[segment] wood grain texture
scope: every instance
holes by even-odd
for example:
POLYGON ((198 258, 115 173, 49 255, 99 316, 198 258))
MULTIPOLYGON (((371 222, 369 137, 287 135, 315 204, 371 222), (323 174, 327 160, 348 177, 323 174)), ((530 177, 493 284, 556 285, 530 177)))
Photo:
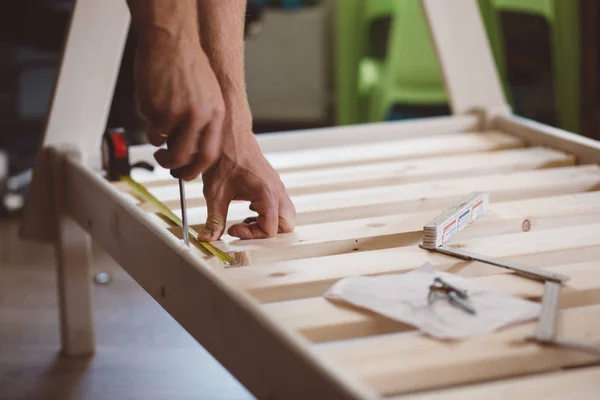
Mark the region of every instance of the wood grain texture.
POLYGON ((535 121, 514 115, 508 116, 499 116, 494 119, 493 126, 503 131, 526 140, 529 145, 538 146, 545 146, 564 151, 577 156, 577 162, 583 164, 596 164, 600 163, 600 141, 591 139, 539 123, 535 121))
MULTIPOLYGON (((439 341, 415 332, 401 333, 322 345, 318 347, 323 357, 334 361, 359 380, 387 395, 451 385, 468 383, 554 370, 558 368, 596 363, 600 361, 600 357, 568 349, 541 346, 524 340, 535 328, 535 321, 470 338, 464 341, 439 341)), ((600 304, 560 311, 557 325, 557 335, 592 343, 600 343, 600 321, 595 317, 600 310, 600 304)))
MULTIPOLYGON (((257 265, 279 261, 357 252, 412 245, 421 243, 423 239, 423 227, 444 211, 440 210, 401 214, 393 214, 385 216, 311 225, 303 225, 296 228, 294 232, 268 239, 252 240, 241 240, 226 236, 218 246, 227 251, 243 252, 250 265, 257 265)), ((549 229, 591 223, 600 223, 600 191, 565 195, 490 204, 489 210, 465 230, 461 231, 457 239, 461 240, 494 235, 549 229)))
MULTIPOLYGON (((466 262, 447 256, 422 250, 416 245, 403 247, 272 263, 255 268, 251 267, 226 270, 224 272, 230 282, 247 291, 261 301, 272 302, 320 296, 336 281, 346 276, 371 275, 407 272, 428 262, 437 268, 470 277, 502 273, 506 270, 473 262, 466 262)), ((460 241, 455 241, 452 245, 492 257, 503 258, 540 267, 557 266, 569 259, 568 263, 591 261, 600 254, 600 224, 592 224, 529 232, 491 236, 460 241)))
MULTIPOLYGON (((575 164, 575 158, 570 155, 542 147, 435 157, 426 157, 413 160, 375 163, 357 166, 331 168, 287 173, 281 173, 280 177, 290 196, 324 192, 382 186, 396 184, 428 181, 462 177, 566 166, 575 164)), ((178 198, 178 187, 171 176, 162 179, 148 180, 148 174, 142 183, 161 201, 171 201, 178 198)), ((202 181, 199 179, 186 184, 186 195, 204 202, 202 181)), ((153 174, 163 177, 163 173, 153 174)))
POLYGON ((302 337, 275 324, 266 317, 249 297, 224 282, 217 271, 204 261, 194 256, 185 245, 162 227, 156 224, 134 204, 122 200, 121 194, 101 177, 75 161, 67 159, 65 171, 65 194, 69 214, 89 231, 92 236, 166 311, 249 389, 257 397, 305 398, 320 395, 333 399, 346 399, 373 398, 371 390, 355 382, 349 381, 334 367, 317 359, 302 337))
MULTIPOLYGON (((600 167, 591 165, 570 167, 470 177, 396 185, 322 193, 292 197, 297 213, 296 218, 296 225, 312 224, 336 221, 447 208, 464 197, 470 191, 487 191, 490 195, 491 201, 498 202, 598 190, 600 186, 600 167)), ((230 204, 227 221, 231 223, 256 215, 253 211, 249 211, 247 202, 238 201, 230 204)), ((206 208, 198 207, 200 202, 193 198, 188 200, 188 215, 191 224, 203 224, 207 216, 206 208)), ((177 202, 165 202, 179 212, 177 202)))
POLYGON ((593 367, 568 369, 522 377, 514 377, 497 381, 451 388, 446 388, 425 393, 409 394, 389 397, 390 400, 479 400, 483 399, 492 400, 504 400, 510 398, 520 398, 529 400, 570 399, 592 400, 597 398, 598 392, 598 376, 600 376, 600 366, 593 367))
MULTIPOLYGON (((413 330, 412 326, 391 320, 377 314, 338 302, 334 302, 321 297, 312 298, 267 304, 263 306, 266 312, 279 322, 300 332, 313 342, 324 342, 366 336, 371 336, 394 332, 413 330)), ((560 306, 564 308, 591 305, 600 303, 600 261, 587 262, 567 265, 562 265, 546 268, 550 272, 565 274, 572 279, 564 285, 560 297, 560 306)), ((543 284, 514 274, 506 274, 473 278, 474 281, 495 291, 540 302, 543 292, 543 284)))
POLYGON ((60 157, 52 157, 51 164, 53 177, 52 181, 56 238, 55 247, 56 257, 61 339, 61 349, 64 354, 71 356, 82 356, 94 354, 95 346, 91 278, 91 240, 89 234, 84 230, 68 215, 65 194, 65 177, 64 164, 60 157))

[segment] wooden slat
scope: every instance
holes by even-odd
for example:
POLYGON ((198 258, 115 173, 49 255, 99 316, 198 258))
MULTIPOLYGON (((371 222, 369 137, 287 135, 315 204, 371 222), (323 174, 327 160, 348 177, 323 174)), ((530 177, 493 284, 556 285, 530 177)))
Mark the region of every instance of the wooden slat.
POLYGON ((392 400, 489 400, 524 399, 530 400, 569 399, 594 400, 598 398, 598 377, 600 377, 600 366, 574 369, 522 377, 512 377, 493 382, 450 388, 446 388, 426 393, 420 393, 395 396, 388 399, 392 400))
MULTIPOLYGON (((422 242, 423 226, 439 215, 445 210, 431 211, 394 215, 321 224, 298 226, 294 232, 269 239, 251 240, 240 240, 225 236, 223 240, 228 243, 216 244, 221 248, 228 251, 243 252, 250 265, 310 257, 314 257, 411 245, 422 242)), ((549 229, 585 223, 600 223, 600 191, 491 204, 488 211, 455 238, 462 240, 478 237, 521 232, 525 229, 530 230, 549 229)))
MULTIPOLYGON (((481 125, 480 117, 476 115, 470 115, 464 114, 423 118, 416 120, 390 121, 360 124, 349 126, 338 126, 322 128, 315 128, 280 132, 264 133, 255 135, 263 153, 272 153, 282 151, 331 147, 342 145, 369 143, 394 140, 399 140, 438 135, 452 134, 473 131, 477 131, 481 125)), ((158 149, 150 145, 137 145, 130 148, 130 156, 133 162, 143 161, 154 162, 153 153, 158 149)))
POLYGON ((415 138, 443 134, 448 134, 472 131, 478 129, 480 122, 479 117, 474 115, 452 115, 424 118, 417 120, 394 121, 360 124, 349 126, 342 126, 269 133, 256 135, 262 152, 268 153, 282 151, 330 147, 342 145, 415 138))
MULTIPOLYGON (((394 334, 319 346, 321 355, 343 367, 351 375, 384 394, 397 394, 415 390, 425 389, 545 371, 549 371, 564 367, 587 364, 600 361, 600 357, 573 350, 542 346, 523 340, 533 332, 536 322, 532 321, 488 334, 472 337, 464 341, 444 342, 413 332, 394 334)), ((557 334, 573 340, 600 343, 600 305, 583 307, 560 311, 557 325, 557 334)))
MULTIPOLYGON (((479 276, 494 273, 505 273, 505 270, 475 262, 466 262, 437 253, 428 252, 416 246, 407 246, 398 248, 287 261, 258 266, 224 270, 227 279, 239 287, 246 290, 263 302, 270 302, 320 296, 336 281, 347 276, 372 275, 396 272, 407 272, 427 262, 442 270, 461 273, 466 276, 479 276)), ((600 253, 600 223, 563 228, 494 236, 458 241, 455 245, 468 250, 493 257, 500 257, 540 267, 556 266, 566 262, 571 263, 594 260, 600 253)))
MULTIPOLYGON (((330 301, 322 297, 267 304, 263 306, 266 312, 281 323, 300 332, 313 342, 321 342, 410 330, 412 326, 393 321, 380 315, 353 307, 342 303, 330 301)), ((549 271, 565 274, 572 278, 563 286, 560 297, 560 304, 562 308, 589 305, 600 303, 600 260, 591 262, 563 265, 548 268, 549 271)), ((476 282, 486 286, 493 290, 511 295, 539 301, 543 293, 543 283, 531 280, 515 274, 505 274, 475 278, 476 282)))
MULTIPOLYGON (((362 165, 372 163, 382 163, 388 161, 399 161, 414 160, 425 157, 462 154, 466 155, 473 152, 480 152, 511 149, 523 147, 524 142, 514 137, 495 131, 478 133, 474 132, 464 133, 444 134, 406 139, 341 145, 333 148, 328 147, 302 150, 297 149, 264 154, 268 161, 280 174, 292 172, 327 168, 362 165)), ((168 170, 158 169, 152 174, 133 172, 139 181, 150 187, 173 182, 168 170)))
POLYGON ((529 119, 513 115, 508 116, 499 116, 494 119, 493 125, 499 129, 510 134, 521 138, 531 145, 538 146, 546 146, 568 152, 577 156, 578 163, 600 163, 600 141, 592 139, 533 121, 529 119))
MULTIPOLYGON (((531 148, 438 157, 429 157, 420 159, 370 164, 365 165, 286 173, 280 175, 289 195, 297 195, 407 183, 500 173, 575 165, 574 157, 551 149, 538 147, 531 148)), ((150 181, 144 183, 154 195, 162 201, 174 200, 178 199, 178 188, 176 180, 170 176, 165 179, 150 181)), ((201 179, 187 184, 186 193, 189 198, 198 198, 204 204, 201 179)))
POLYGON ((508 106, 501 86, 499 77, 480 13, 478 2, 474 0, 457 0, 441 2, 437 0, 421 0, 423 6, 440 65, 453 114, 466 114, 477 110, 488 113, 495 110, 502 112, 508 112, 508 106))
POLYGON ((488 131, 490 132, 448 134, 431 137, 349 145, 341 145, 334 148, 322 148, 303 150, 292 150, 266 154, 268 160, 278 172, 304 170, 317 168, 353 165, 390 160, 412 159, 435 155, 461 154, 480 151, 500 150, 524 146, 521 140, 497 131, 488 131))
MULTIPOLYGON (((600 189, 600 167, 588 165, 484 176, 398 185, 298 196, 292 198, 297 212, 296 221, 298 225, 364 218, 384 215, 440 209, 448 207, 472 191, 485 191, 489 193, 492 201, 497 202, 588 191, 600 189)), ((238 221, 257 214, 247 209, 248 202, 234 202, 229 206, 228 223, 238 221)), ((195 207, 196 199, 188 199, 188 216, 192 224, 204 224, 206 217, 206 209, 202 207, 195 207)), ((166 202, 178 212, 178 202, 166 202)))

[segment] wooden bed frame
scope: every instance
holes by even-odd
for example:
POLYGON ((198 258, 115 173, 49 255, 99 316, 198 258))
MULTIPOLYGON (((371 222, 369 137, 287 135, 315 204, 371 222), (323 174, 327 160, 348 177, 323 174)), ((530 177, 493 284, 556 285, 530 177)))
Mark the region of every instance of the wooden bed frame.
MULTIPOLYGON (((339 279, 348 276, 407 272, 428 261, 438 268, 475 279, 499 291, 539 301, 543 285, 477 262, 466 262, 419 249, 423 225, 473 189, 491 193, 491 210, 453 240, 454 245, 571 275, 561 295, 558 333, 591 343, 600 343, 600 143, 511 114, 502 92, 475 0, 422 0, 450 96, 453 116, 262 135, 258 137, 261 147, 286 184, 299 213, 296 232, 264 240, 238 241, 225 237, 217 246, 245 254, 244 266, 225 268, 196 248, 187 249, 180 240, 181 231, 167 225, 151 209, 128 194, 125 186, 108 182, 99 171, 100 144, 130 18, 124 0, 78 0, 75 7, 49 117, 43 148, 39 154, 20 235, 56 244, 63 352, 69 356, 94 353, 90 266, 90 239, 94 239, 185 329, 259 399, 406 399, 548 398, 549 394, 563 398, 597 398, 600 388, 600 358, 591 354, 524 341, 534 330, 535 322, 524 323, 459 342, 439 342, 399 323, 324 299, 322 293, 339 279)), ((159 169, 154 173, 136 172, 135 176, 173 209, 178 206, 176 181, 159 169)), ((190 220, 195 225, 203 223, 205 214, 200 181, 188 184, 190 220)), ((251 215, 244 204, 231 205, 229 223, 251 215)), ((152 160, 150 146, 132 147, 132 160, 152 160)))

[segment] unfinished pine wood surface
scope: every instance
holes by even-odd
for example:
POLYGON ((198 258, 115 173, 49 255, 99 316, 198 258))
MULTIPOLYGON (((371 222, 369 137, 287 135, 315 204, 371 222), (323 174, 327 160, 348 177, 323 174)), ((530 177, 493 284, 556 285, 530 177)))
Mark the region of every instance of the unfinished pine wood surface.
POLYGON ((123 197, 114 187, 93 171, 75 160, 65 159, 65 201, 68 212, 81 226, 85 226, 104 249, 168 312, 226 368, 259 398, 276 398, 305 399, 323 395, 329 399, 365 399, 374 398, 372 390, 356 382, 349 381, 331 363, 315 357, 315 353, 299 334, 285 329, 268 318, 246 294, 227 284, 204 260, 197 257, 181 242, 161 226, 156 224, 136 205, 123 197))
POLYGON ((508 399, 547 400, 571 399, 594 400, 598 397, 598 378, 600 374, 600 366, 584 368, 577 368, 533 375, 478 384, 447 388, 429 392, 388 397, 391 400, 504 400, 508 399))
MULTIPOLYGON (((600 361, 600 357, 583 352, 551 346, 546 347, 524 340, 535 329, 535 321, 510 327, 492 333, 472 337, 464 341, 439 341, 414 332, 408 332, 320 345, 318 348, 323 357, 332 360, 358 379, 386 395, 480 381, 493 378, 498 379, 522 374, 554 370, 558 368, 596 363, 600 361)), ((600 320, 596 317, 600 311, 600 305, 594 305, 559 311, 556 334, 576 340, 596 344, 600 343, 600 320)))
MULTIPOLYGON (((396 213, 404 213, 447 208, 470 192, 477 190, 488 192, 495 202, 598 190, 600 186, 600 167, 592 165, 499 174, 397 185, 312 194, 292 197, 297 212, 296 219, 297 225, 310 224, 378 216, 396 213)), ((228 213, 228 221, 232 223, 256 215, 253 211, 249 211, 247 202, 231 202, 228 213)), ((205 207, 197 207, 203 203, 193 198, 188 200, 188 216, 191 224, 204 224, 208 212, 205 207)), ((165 202, 176 212, 180 212, 177 201, 165 202)), ((152 211, 152 207, 144 207, 147 211, 152 211)))
MULTIPOLYGON (((276 144, 277 151, 267 154, 289 190, 297 211, 297 225, 294 232, 260 240, 239 240, 226 235, 214 244, 223 250, 241 253, 245 262, 243 267, 223 269, 211 264, 221 280, 253 297, 266 317, 315 344, 319 354, 358 381, 385 396, 502 379, 599 361, 589 355, 524 343, 525 332, 533 333, 534 322, 490 333, 488 342, 476 337, 431 357, 438 343, 416 333, 415 328, 358 308, 327 300, 321 296, 335 281, 349 276, 406 273, 428 262, 438 269, 468 277, 500 292, 540 302, 544 285, 516 275, 504 269, 477 262, 468 262, 418 248, 424 225, 471 191, 488 191, 492 204, 485 214, 451 240, 451 245, 486 255, 511 260, 565 274, 572 278, 561 291, 560 306, 566 316, 574 310, 587 309, 588 318, 600 303, 600 185, 600 166, 581 162, 581 155, 570 152, 574 147, 555 149, 542 142, 533 146, 526 136, 517 140, 500 132, 466 134, 462 139, 467 147, 449 145, 459 135, 448 133, 418 138, 410 135, 397 141, 384 140, 371 145, 353 145, 288 151, 276 144), (531 365, 511 371, 505 359, 521 360, 533 356, 531 365), (455 373, 438 373, 453 353, 457 354, 455 373), (406 339, 424 352, 427 361, 416 361, 406 339), (478 362, 484 370, 465 379, 464 371, 478 362), (394 338, 389 356, 381 358, 378 349, 394 338), (415 153, 407 154, 402 145, 415 144, 415 153), (423 377, 430 369, 439 376, 430 381, 423 377), (513 341, 521 342, 513 349, 513 341)), ((179 214, 179 204, 177 183, 162 170, 135 172, 150 191, 179 214)), ((195 228, 200 229, 206 216, 201 179, 187 185, 189 216, 195 228)), ((245 202, 232 202, 228 212, 228 225, 254 215, 245 202)), ((181 228, 166 228, 175 238, 181 238, 181 228)), ((569 329, 579 329, 580 316, 568 323, 569 329)), ((154 218, 152 206, 137 205, 154 218)), ((210 262, 198 249, 190 253, 210 262)), ((127 194, 123 184, 114 186, 127 194)))
MULTIPOLYGON (((270 303, 263 306, 266 312, 277 320, 301 333, 314 342, 323 342, 404 331, 413 330, 412 326, 391 320, 377 314, 338 302, 331 301, 322 297, 315 297, 305 299, 270 303)), ((562 265, 546 268, 549 271, 568 275, 570 279, 561 290, 560 305, 563 308, 591 305, 600 303, 600 261, 596 260, 588 262, 562 265)), ((515 274, 505 274, 473 278, 476 282, 498 292, 531 300, 540 301, 543 293, 544 284, 515 274)))
MULTIPOLYGON (((254 240, 240 240, 225 236, 222 243, 217 246, 224 250, 244 253, 244 257, 252 264, 263 264, 271 262, 389 248, 418 244, 423 240, 423 226, 442 213, 441 209, 432 211, 402 214, 393 214, 385 216, 311 225, 303 225, 296 228, 294 232, 268 239, 254 240)), ((470 238, 562 227, 595 222, 600 223, 600 192, 586 192, 570 195, 565 195, 490 204, 490 209, 457 237, 463 240, 470 238)), ((178 236, 182 236, 179 228, 174 228, 178 236)))
POLYGON ((57 270, 57 284, 59 304, 59 316, 62 352, 66 355, 73 356, 84 356, 94 354, 95 340, 92 306, 91 256, 91 239, 88 233, 67 213, 68 207, 66 203, 64 175, 64 164, 60 157, 49 157, 49 164, 52 168, 52 179, 54 212, 56 235, 55 247, 57 270))
MULTIPOLYGON (((575 157, 551 149, 539 147, 513 150, 486 152, 449 156, 419 158, 414 160, 376 163, 358 166, 330 168, 279 174, 290 196, 341 190, 382 186, 393 184, 418 182, 459 177, 558 167, 575 164, 575 157)), ((178 186, 170 175, 164 179, 143 182, 151 193, 162 201, 178 200, 178 186)), ((186 195, 190 198, 196 198, 204 205, 203 182, 199 179, 186 185, 186 195)))
MULTIPOLYGON (((466 276, 479 276, 494 273, 502 273, 506 270, 484 265, 477 262, 467 262, 437 253, 427 252, 415 245, 404 247, 286 261, 246 268, 229 269, 222 272, 230 282, 247 291, 263 302, 272 302, 302 298, 320 296, 337 280, 349 276, 407 272, 428 262, 440 269, 466 276)), ((528 232, 483 237, 453 242, 452 246, 456 246, 492 257, 499 257, 540 267, 559 265, 567 260, 574 262, 594 260, 600 253, 600 224, 590 224, 528 232)))

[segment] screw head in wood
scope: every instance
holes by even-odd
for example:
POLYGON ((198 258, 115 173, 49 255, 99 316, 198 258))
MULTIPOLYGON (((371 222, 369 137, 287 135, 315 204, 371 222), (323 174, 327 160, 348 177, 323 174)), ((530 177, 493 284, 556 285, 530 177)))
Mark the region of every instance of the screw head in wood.
POLYGON ((100 272, 94 275, 94 281, 98 284, 108 284, 111 280, 112 279, 110 274, 107 272, 100 272))

